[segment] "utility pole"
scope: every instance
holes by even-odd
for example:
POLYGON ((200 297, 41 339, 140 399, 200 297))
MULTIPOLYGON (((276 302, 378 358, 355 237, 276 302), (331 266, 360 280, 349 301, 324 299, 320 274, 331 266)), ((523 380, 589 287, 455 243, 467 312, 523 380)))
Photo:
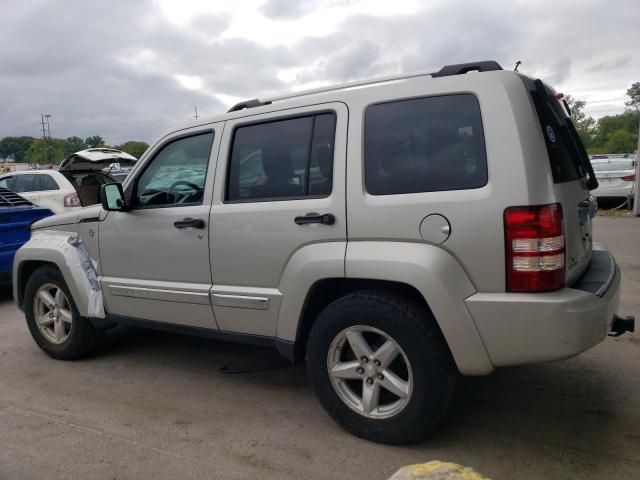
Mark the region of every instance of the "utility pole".
POLYGON ((634 194, 633 201, 634 205, 633 212, 634 216, 640 216, 640 124, 639 129, 638 143, 635 156, 635 174, 633 194, 634 194))
POLYGON ((194 106, 194 110, 195 112, 194 116, 196 120, 199 118, 198 112, 197 110, 197 106, 194 106))
POLYGON ((50 129, 49 118, 52 116, 48 114, 41 114, 41 119, 42 131, 44 143, 44 150, 45 164, 48 163, 48 154, 49 142, 51 138, 50 133, 50 129))

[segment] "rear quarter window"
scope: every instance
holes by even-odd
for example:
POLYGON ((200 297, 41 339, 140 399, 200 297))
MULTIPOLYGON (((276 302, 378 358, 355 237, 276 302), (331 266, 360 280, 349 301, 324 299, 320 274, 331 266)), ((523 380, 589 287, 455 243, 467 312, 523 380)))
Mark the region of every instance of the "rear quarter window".
POLYGON ((373 195, 381 195, 471 189, 483 187, 488 181, 487 164, 483 128, 478 100, 472 94, 457 94, 395 101, 369 106, 365 113, 365 185, 367 192, 373 195))

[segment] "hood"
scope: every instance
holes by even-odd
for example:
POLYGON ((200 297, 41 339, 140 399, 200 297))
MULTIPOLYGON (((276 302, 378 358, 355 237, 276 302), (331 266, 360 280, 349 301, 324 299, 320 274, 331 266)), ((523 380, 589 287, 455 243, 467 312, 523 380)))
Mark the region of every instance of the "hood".
POLYGON ((101 170, 112 167, 120 169, 123 168, 133 167, 137 161, 136 157, 122 151, 110 148, 92 148, 80 151, 72 154, 60 163, 59 171, 86 170, 101 170), (118 164, 117 168, 115 164, 118 164))
POLYGON ((87 220, 98 221, 101 215, 102 207, 98 204, 64 213, 51 216, 37 222, 32 225, 32 230, 40 229, 44 229, 87 222, 87 220))

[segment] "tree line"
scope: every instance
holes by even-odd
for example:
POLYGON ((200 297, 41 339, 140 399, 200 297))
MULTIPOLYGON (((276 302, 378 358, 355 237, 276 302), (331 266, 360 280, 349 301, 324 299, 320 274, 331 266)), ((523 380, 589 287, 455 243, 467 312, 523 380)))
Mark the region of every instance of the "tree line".
POLYGON ((585 114, 586 102, 574 99, 570 95, 565 97, 572 112, 572 118, 578 132, 588 152, 592 154, 605 153, 631 153, 637 150, 640 119, 640 82, 636 82, 625 92, 629 98, 625 103, 626 109, 622 114, 605 116, 597 120, 585 114))
MULTIPOLYGON (((589 153, 632 153, 637 149, 640 120, 640 82, 635 82, 626 92, 629 99, 625 104, 625 111, 617 115, 609 115, 596 120, 585 113, 586 102, 575 99, 568 94, 565 98, 570 107, 576 129, 589 153)), ((71 153, 93 147, 106 146, 103 138, 97 134, 83 139, 74 135, 65 139, 57 138, 45 139, 28 136, 6 137, 0 140, 0 161, 9 161, 44 164, 49 163, 58 164, 71 153)), ((139 158, 149 146, 146 142, 138 141, 128 141, 113 147, 139 158)))
MULTIPOLYGON (((58 164, 65 158, 75 152, 89 148, 107 146, 103 138, 97 134, 83 139, 74 135, 65 139, 59 138, 53 138, 47 139, 28 136, 16 136, 6 137, 0 140, 0 161, 11 161, 20 163, 41 164, 58 164)), ((149 145, 141 141, 128 141, 112 147, 130 154, 138 158, 145 152, 149 145)))

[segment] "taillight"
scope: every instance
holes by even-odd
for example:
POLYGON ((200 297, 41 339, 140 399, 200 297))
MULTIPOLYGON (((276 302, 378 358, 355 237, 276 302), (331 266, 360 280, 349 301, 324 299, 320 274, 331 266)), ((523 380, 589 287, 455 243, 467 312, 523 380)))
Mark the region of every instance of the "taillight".
POLYGON ((563 229, 563 216, 561 204, 550 204, 539 206, 513 207, 507 208, 504 213, 505 248, 507 283, 507 292, 540 292, 557 290, 564 286, 565 274, 565 240, 563 229))
POLYGON ((81 203, 77 193, 71 193, 64 196, 64 207, 81 207, 81 203))
POLYGON ((622 180, 627 181, 634 181, 635 179, 635 174, 631 174, 631 175, 621 177, 622 180))

